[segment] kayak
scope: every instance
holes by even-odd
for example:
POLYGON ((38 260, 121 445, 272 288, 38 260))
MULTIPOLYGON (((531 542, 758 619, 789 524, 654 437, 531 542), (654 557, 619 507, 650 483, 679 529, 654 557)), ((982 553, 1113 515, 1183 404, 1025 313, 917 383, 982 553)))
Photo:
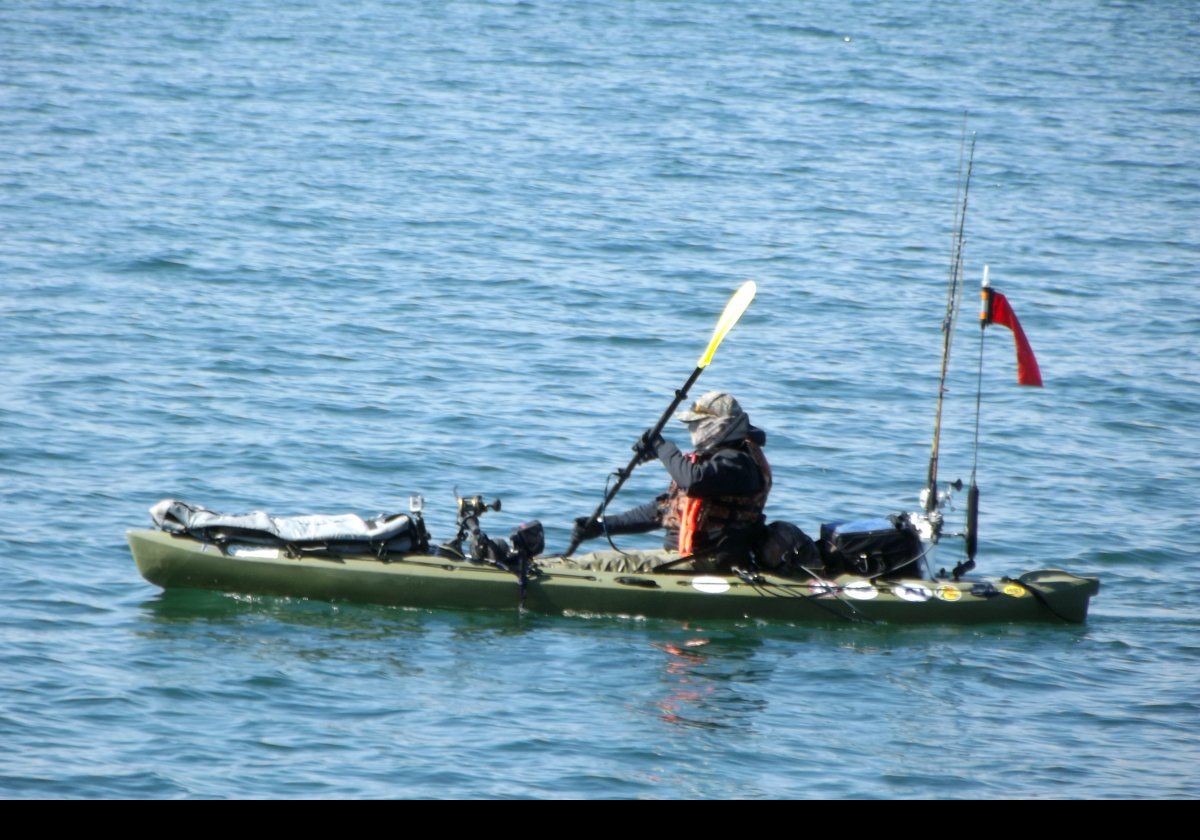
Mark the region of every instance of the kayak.
POLYGON ((164 589, 185 588, 422 608, 479 609, 523 609, 542 614, 649 617, 686 620, 745 619, 791 622, 918 624, 971 624, 1005 622, 1085 622, 1090 598, 1099 591, 1099 580, 1050 569, 1029 572, 1016 577, 963 576, 959 579, 885 579, 842 574, 829 578, 800 578, 737 571, 723 574, 681 572, 623 573, 577 568, 556 558, 536 558, 524 580, 502 565, 418 552, 391 554, 382 559, 365 554, 295 553, 285 547, 211 542, 157 530, 130 530, 127 536, 136 565, 146 580, 164 589))
MULTIPOLYGON (((931 556, 943 535, 943 511, 964 482, 940 485, 937 478, 939 432, 950 336, 961 288, 961 258, 952 272, 934 442, 921 512, 891 515, 885 519, 822 524, 819 545, 788 523, 762 523, 767 534, 792 534, 794 542, 781 544, 778 555, 767 550, 774 537, 769 537, 746 559, 751 568, 716 572, 683 571, 684 563, 703 566, 708 558, 690 555, 653 565, 629 563, 622 568, 651 571, 612 571, 600 555, 570 559, 577 537, 562 557, 542 557, 545 533, 537 520, 522 524, 507 541, 490 539, 480 528, 480 516, 502 506, 478 496, 457 498, 457 532, 453 539, 434 549, 421 517, 423 497, 410 498, 410 514, 382 514, 365 520, 353 514, 278 517, 259 511, 231 516, 173 499, 160 500, 149 512, 159 530, 132 530, 126 534, 140 574, 156 586, 427 608, 524 609, 545 614, 638 616, 686 620, 710 619, 903 624, 975 624, 993 622, 1084 622, 1100 581, 1054 569, 1031 571, 1014 578, 973 575, 977 545, 979 491, 972 472, 964 534, 966 557, 949 572, 933 572, 931 556)), ((731 299, 699 364, 650 435, 658 434, 755 294, 754 283, 748 281, 731 299)), ((639 449, 586 524, 598 522, 618 489, 643 458, 639 449)))

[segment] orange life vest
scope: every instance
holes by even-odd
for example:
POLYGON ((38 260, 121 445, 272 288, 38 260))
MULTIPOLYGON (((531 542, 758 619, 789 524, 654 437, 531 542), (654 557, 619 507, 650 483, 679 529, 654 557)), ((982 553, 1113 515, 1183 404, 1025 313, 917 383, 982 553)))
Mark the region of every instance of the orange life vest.
MULTIPOLYGON (((753 525, 764 521, 763 511, 772 485, 771 469, 760 447, 748 437, 743 444, 760 469, 763 477, 763 487, 753 496, 732 496, 698 497, 689 495, 673 481, 664 501, 663 526, 668 529, 679 528, 678 551, 684 555, 690 555, 703 546, 697 546, 697 537, 702 543, 718 539, 722 530, 737 524, 753 525)), ((688 457, 695 462, 707 456, 692 452, 688 457)))

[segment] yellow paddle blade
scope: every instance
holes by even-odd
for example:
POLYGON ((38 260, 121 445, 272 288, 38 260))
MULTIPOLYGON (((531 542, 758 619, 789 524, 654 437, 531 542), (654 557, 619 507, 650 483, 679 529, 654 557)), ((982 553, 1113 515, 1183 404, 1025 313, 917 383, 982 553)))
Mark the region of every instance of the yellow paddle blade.
POLYGON ((756 295, 757 288, 754 281, 747 281, 734 293, 727 304, 704 354, 699 359, 697 367, 704 368, 708 366, 721 342, 742 316, 756 295))

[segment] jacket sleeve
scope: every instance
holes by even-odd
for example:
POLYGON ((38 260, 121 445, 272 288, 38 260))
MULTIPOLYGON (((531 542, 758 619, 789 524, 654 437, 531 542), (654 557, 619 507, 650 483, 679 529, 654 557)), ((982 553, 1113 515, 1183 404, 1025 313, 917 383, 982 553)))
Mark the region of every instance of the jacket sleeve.
POLYGON ((619 514, 604 516, 604 523, 610 534, 628 534, 645 533, 661 527, 661 516, 659 500, 658 499, 619 514))
POLYGON ((762 490, 763 478, 760 468, 748 453, 738 450, 721 450, 706 460, 694 462, 678 449, 674 443, 664 440, 657 448, 656 453, 673 480, 686 492, 697 497, 732 495, 752 495, 762 490))

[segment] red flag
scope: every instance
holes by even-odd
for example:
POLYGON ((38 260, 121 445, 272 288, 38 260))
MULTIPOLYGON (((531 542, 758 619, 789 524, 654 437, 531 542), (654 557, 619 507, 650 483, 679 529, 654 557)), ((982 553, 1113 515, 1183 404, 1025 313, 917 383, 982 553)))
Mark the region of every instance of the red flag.
POLYGON ((1004 295, 988 287, 985 291, 985 308, 983 316, 986 323, 992 323, 1007 327, 1013 332, 1016 346, 1018 373, 1018 384, 1041 387, 1043 384, 1038 364, 1028 340, 1014 312, 1004 295))

